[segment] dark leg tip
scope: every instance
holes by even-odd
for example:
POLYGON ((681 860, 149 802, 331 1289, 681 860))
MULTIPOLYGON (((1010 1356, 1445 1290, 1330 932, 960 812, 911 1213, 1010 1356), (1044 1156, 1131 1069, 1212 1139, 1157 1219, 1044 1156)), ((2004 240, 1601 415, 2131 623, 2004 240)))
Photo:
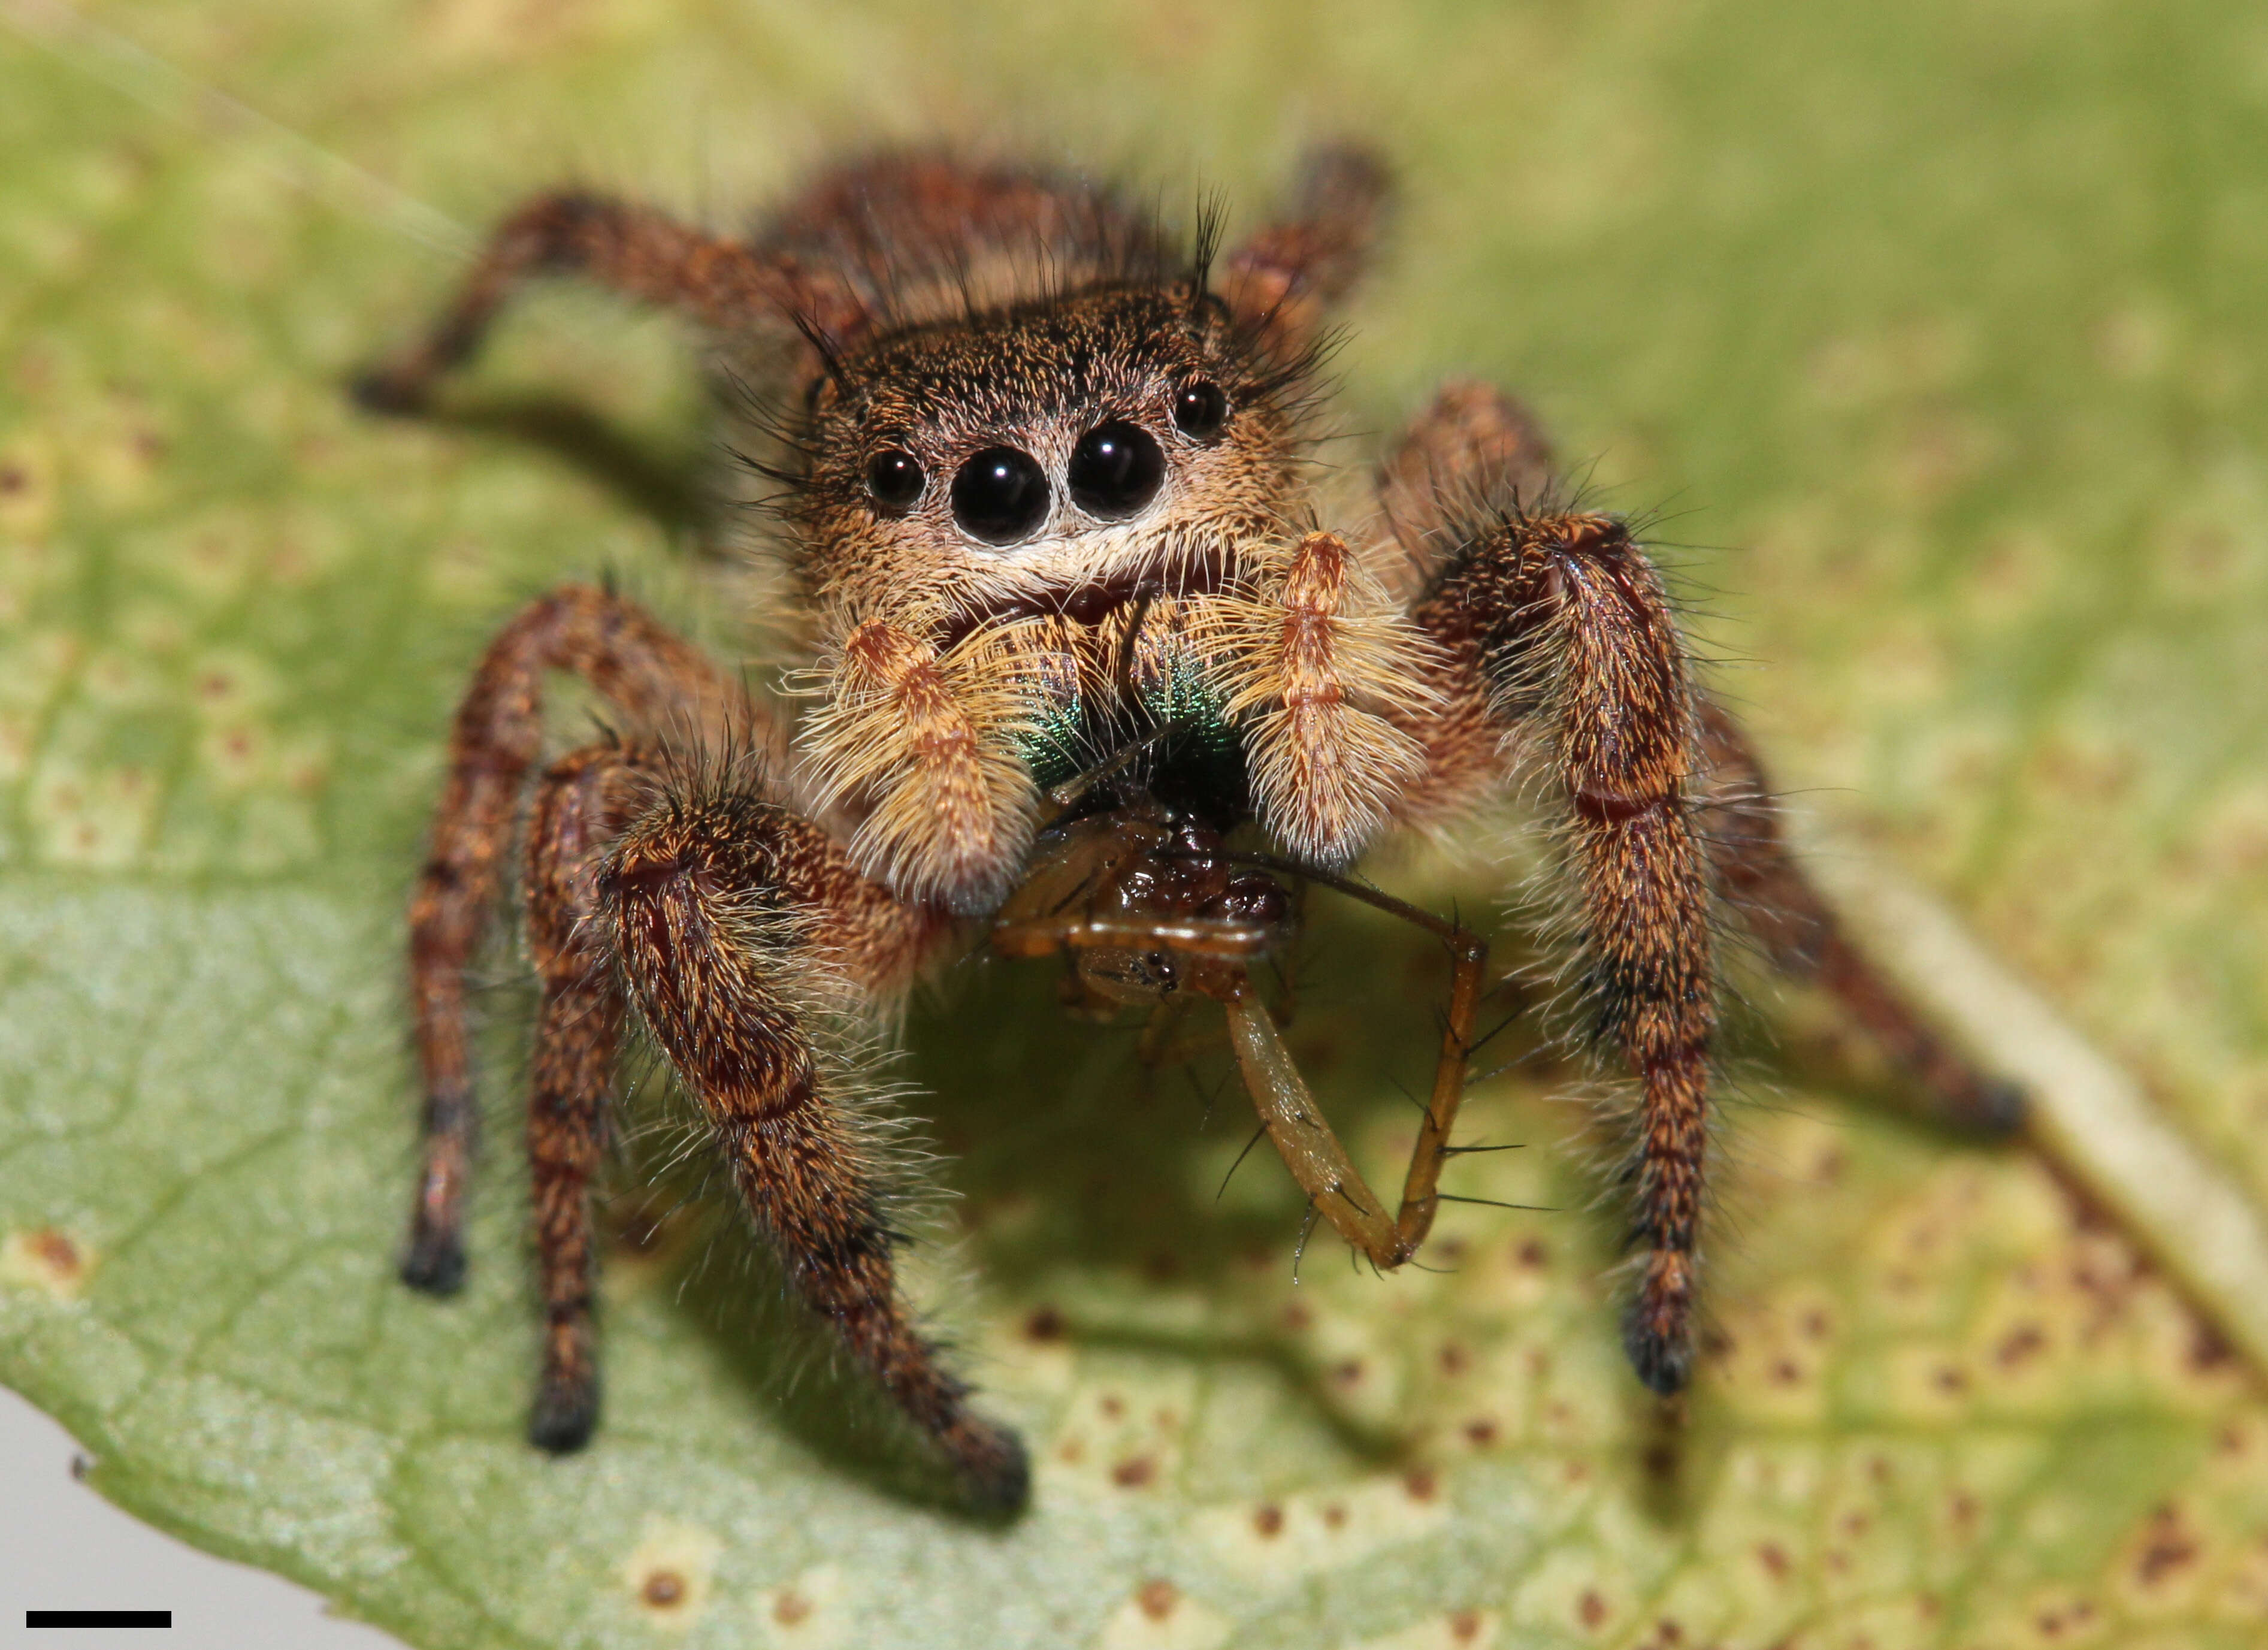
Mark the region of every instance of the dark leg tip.
POLYGON ((2014 1134, 2025 1128, 2029 1107, 2029 1096, 2020 1085, 2003 1079, 1989 1079, 1981 1084, 1973 1113, 1977 1128, 1994 1135, 2014 1134))
POLYGON ((423 1293, 442 1297, 453 1296, 461 1289, 467 1271, 467 1259, 461 1241, 455 1235, 421 1232, 415 1235, 399 1271, 405 1284, 423 1293))
POLYGON ((598 1419, 599 1398, 595 1382, 554 1385, 548 1383, 540 1389, 529 1422, 528 1439, 534 1447, 554 1455, 570 1454, 582 1449, 590 1440, 598 1419))
POLYGON ((1625 1350, 1637 1376, 1644 1385, 1660 1396, 1672 1397, 1685 1389, 1690 1377, 1691 1353, 1690 1342, 1682 1337, 1672 1340, 1645 1323, 1635 1311, 1624 1326, 1625 1350))
POLYGON ((428 409, 427 386, 408 372, 373 367, 356 375, 349 383, 349 394, 353 402, 365 411, 387 416, 413 416, 428 409))
POLYGON ((1018 1434, 1006 1429, 992 1429, 983 1449, 960 1462, 960 1476, 968 1506, 979 1514, 1005 1517, 1022 1512, 1030 1499, 1030 1465, 1026 1447, 1018 1434))

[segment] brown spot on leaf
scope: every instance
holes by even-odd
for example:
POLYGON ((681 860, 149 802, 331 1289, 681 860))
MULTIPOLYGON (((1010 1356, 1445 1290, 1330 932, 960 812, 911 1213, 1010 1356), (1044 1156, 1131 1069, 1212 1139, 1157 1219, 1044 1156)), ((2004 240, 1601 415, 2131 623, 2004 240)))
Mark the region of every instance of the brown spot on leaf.
POLYGON ((1448 1626, 1453 1639, 1459 1644, 1472 1643, 1478 1636, 1483 1624, 1479 1613, 1469 1609, 1454 1612, 1449 1618, 1448 1626))
POLYGON ((2134 1565, 2135 1580, 2144 1589, 2155 1587, 2196 1561, 2200 1549, 2196 1536, 2186 1527, 2178 1508, 2169 1504, 2153 1514, 2134 1565))
POLYGON ((806 1620, 812 1614, 813 1605, 808 1600, 791 1587, 781 1588, 775 1600, 772 1609, 773 1619, 780 1625, 792 1627, 806 1620))
POLYGON ((1778 1581, 1786 1580, 1792 1568, 1792 1563, 1785 1550, 1773 1542, 1758 1544, 1756 1551, 1758 1562, 1772 1580, 1778 1581))
POLYGON ((93 1264, 91 1252, 82 1242, 58 1228, 48 1226, 11 1234, 0 1242, 0 1283, 26 1284, 60 1300, 77 1296, 93 1264))
POLYGON ((2001 1340, 1993 1352, 1994 1361, 2003 1369, 2013 1369, 2029 1360, 2046 1346, 2046 1334, 2040 1325, 2028 1322, 2017 1325, 2001 1340))
POLYGON ((1281 1534, 1285 1525, 1285 1515, 1281 1506, 1272 1503, 1265 1503, 1256 1509, 1253 1515, 1253 1525, 1256 1534, 1263 1539, 1272 1539, 1281 1534))
POLYGON ((1322 1518, 1325 1527, 1335 1531, 1344 1528, 1348 1519, 1347 1510, 1342 1503, 1333 1502, 1326 1505, 1322 1511, 1322 1518))
POLYGON ((683 1577, 674 1571, 659 1569, 649 1573, 638 1591, 641 1601, 650 1608, 664 1610, 674 1609, 683 1602, 688 1589, 683 1577))
POLYGON ((1464 1425, 1463 1433, 1469 1443, 1476 1449, 1491 1447, 1497 1440, 1499 1433, 1497 1425, 1493 1420, 1484 1418, 1478 1418, 1469 1421, 1464 1425))
POLYGON ((1360 1385, 1365 1374, 1365 1366, 1361 1359, 1347 1359, 1335 1366, 1330 1372, 1332 1380, 1340 1386, 1350 1388, 1360 1385))
POLYGON ((1152 1483, 1158 1474, 1154 1459, 1146 1455, 1137 1455, 1120 1461, 1112 1470, 1112 1480, 1119 1487, 1131 1489, 1143 1487, 1152 1483))
POLYGON ((2235 1356, 2233 1348, 2212 1325, 2199 1322, 2195 1324, 2188 1351, 2188 1365, 2194 1373, 2204 1374, 2217 1370, 2231 1363, 2235 1356))
POLYGON ((1576 1611, 1578 1621, 1586 1630, 1595 1630, 1606 1622, 1609 1610, 1605 1601, 1596 1591, 1587 1589, 1579 1599, 1576 1611))
POLYGON ((1411 1500, 1422 1503, 1432 1501, 1440 1492, 1437 1476, 1430 1468, 1416 1468, 1405 1475, 1403 1481, 1404 1491, 1411 1500))
POLYGON ((30 1234, 26 1244, 33 1256, 60 1280, 75 1280, 82 1270, 82 1259, 77 1247, 68 1234, 53 1228, 42 1228, 30 1234))
POLYGON ((1061 1339, 1064 1333, 1064 1321, 1060 1312, 1052 1307, 1043 1306, 1029 1313, 1023 1327, 1026 1338, 1036 1343, 1048 1343, 1061 1339))
POLYGON ((1136 1594, 1136 1602, 1142 1614, 1152 1621, 1162 1623, 1173 1615, 1180 1601, 1180 1593, 1172 1582, 1162 1578, 1152 1578, 1142 1583, 1136 1594))
POLYGON ((1465 1373, 1471 1364, 1471 1355, 1462 1344, 1453 1342, 1445 1344, 1438 1350, 1438 1363, 1444 1376, 1454 1378, 1465 1373))
POLYGON ((1123 1400, 1116 1394, 1106 1394, 1099 1400, 1099 1408, 1105 1417, 1114 1420, 1122 1418, 1126 1411, 1123 1400))
POLYGON ((1524 1270, 1539 1271, 1548 1267, 1550 1255, 1547 1247, 1540 1239, 1528 1238, 1516 1244, 1513 1253, 1513 1263, 1524 1270))

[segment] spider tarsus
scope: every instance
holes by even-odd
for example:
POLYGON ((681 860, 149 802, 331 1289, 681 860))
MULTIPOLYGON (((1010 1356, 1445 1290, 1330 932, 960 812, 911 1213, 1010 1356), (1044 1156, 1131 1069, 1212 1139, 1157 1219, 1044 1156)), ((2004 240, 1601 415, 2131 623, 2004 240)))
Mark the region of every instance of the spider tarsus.
POLYGON ((595 1380, 556 1384, 547 1383, 540 1389, 530 1416, 526 1436, 534 1446, 555 1455, 578 1452, 587 1445, 594 1431, 599 1413, 599 1392, 595 1380))
POLYGON ((1977 1132, 1991 1136, 2016 1134, 2026 1126, 2030 1105, 2029 1094, 2021 1085, 2004 1079, 1989 1078, 1979 1085, 1969 1121, 1977 1132))
POLYGON ((988 1427, 981 1447, 958 1462, 958 1476, 969 1510, 983 1515, 1004 1516, 1022 1512, 1030 1499, 1031 1470, 1027 1450, 1019 1434, 1005 1427, 988 1427))
POLYGON ((1627 1356, 1639 1381, 1660 1397, 1673 1397, 1685 1389, 1691 1372, 1691 1344, 1686 1336, 1665 1334, 1658 1326, 1648 1323, 1642 1304, 1632 1307, 1624 1322, 1624 1344, 1627 1356))
POLYGON ((467 1271, 467 1256, 460 1238, 455 1234, 421 1230, 414 1234, 409 1251, 401 1263, 400 1275, 405 1285, 438 1298, 452 1296, 461 1291, 467 1271))

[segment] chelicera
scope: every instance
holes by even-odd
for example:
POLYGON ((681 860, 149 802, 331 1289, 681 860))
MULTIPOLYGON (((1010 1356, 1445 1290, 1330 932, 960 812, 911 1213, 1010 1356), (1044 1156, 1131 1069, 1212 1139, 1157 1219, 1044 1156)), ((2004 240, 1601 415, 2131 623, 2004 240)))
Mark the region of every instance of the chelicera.
POLYGON ((920 969, 983 934, 1004 954, 1069 955, 1075 1006, 1217 1000, 1263 1124, 1322 1219, 1383 1270, 1417 1256, 1437 1210, 1487 967, 1482 937, 1381 894, 1349 873, 1367 849, 1396 831, 1455 837, 1535 779, 1561 843, 1571 961, 1587 1035, 1636 1085, 1627 1178, 1635 1254, 1624 1334, 1638 1379, 1668 1394, 1689 1378, 1719 999, 1719 916, 1736 912, 1784 968, 1820 978, 1955 1111, 2007 1122, 2013 1097, 1961 1064, 1852 948, 1786 852, 1746 737, 1697 683, 1663 585, 1625 520, 1568 504, 1535 422, 1504 393, 1471 381, 1445 387, 1382 459, 1373 520, 1335 531, 1314 519, 1315 365, 1328 312, 1358 278, 1386 205, 1385 171, 1360 151, 1311 158, 1292 210, 1218 255, 1209 228, 1189 250, 1105 187, 1043 171, 892 154, 824 172, 747 239, 705 234, 637 203, 567 192, 512 214, 434 329, 357 387, 372 408, 414 410, 530 276, 570 274, 683 315, 780 394, 770 452, 797 696, 762 696, 617 593, 576 585, 534 602, 490 643, 455 718, 446 780, 411 910, 411 983, 425 1097, 423 1160, 404 1277, 438 1293, 458 1284, 475 1111, 464 976, 520 829, 528 939, 542 991, 527 1116, 545 1336, 531 1436, 546 1449, 579 1447, 596 1422, 593 1196, 618 1050, 634 1019, 696 1102, 713 1149, 798 1293, 952 1462, 973 1501, 1012 1508, 1027 1496, 1027 1457, 917 1330, 895 1278, 887 1156, 875 1149, 850 1031, 884 1020, 920 969), (1249 971, 1288 941, 1304 883, 1321 880, 1434 931, 1453 961, 1436 1077, 1401 1197, 1390 1206, 1355 1171, 1306 1088, 1249 971), (547 759, 542 684, 553 671, 578 675, 608 703, 614 734, 547 759))

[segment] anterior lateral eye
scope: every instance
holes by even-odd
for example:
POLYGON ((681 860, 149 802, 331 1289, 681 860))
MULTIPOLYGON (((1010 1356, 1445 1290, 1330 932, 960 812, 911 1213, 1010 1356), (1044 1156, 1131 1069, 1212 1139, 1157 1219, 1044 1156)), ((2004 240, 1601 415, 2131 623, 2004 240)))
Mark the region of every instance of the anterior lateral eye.
POLYGON ((1088 515, 1105 520, 1126 519, 1146 506, 1157 493, 1163 475, 1164 457, 1155 439, 1138 425, 1123 420, 1106 423, 1087 432, 1078 444, 1069 462, 1068 481, 1072 500, 1088 515))
POLYGON ((1219 436, 1227 419, 1229 409, 1226 396, 1220 387, 1210 379, 1198 379, 1183 385, 1176 394, 1172 413, 1177 429, 1184 435, 1199 441, 1210 441, 1219 436))
POLYGON ((888 449, 874 454, 866 466, 865 479, 868 490, 876 504, 890 512, 902 512, 910 508, 920 497, 925 484, 925 476, 917 460, 910 453, 898 449, 888 449))
POLYGON ((965 461, 954 477, 951 494, 954 519, 963 530, 987 544, 1005 547, 1031 536, 1049 512, 1050 490, 1046 475, 1031 455, 1012 447, 998 446, 982 451, 965 461))

